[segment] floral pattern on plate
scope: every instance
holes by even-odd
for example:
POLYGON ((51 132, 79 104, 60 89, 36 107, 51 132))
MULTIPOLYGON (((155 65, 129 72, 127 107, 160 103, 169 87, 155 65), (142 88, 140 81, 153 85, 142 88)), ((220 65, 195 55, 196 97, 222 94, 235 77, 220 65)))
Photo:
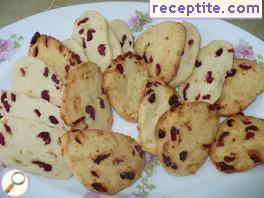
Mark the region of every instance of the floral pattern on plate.
POLYGON ((13 56, 15 53, 16 49, 21 47, 24 37, 20 35, 15 34, 11 34, 9 38, 10 39, 4 39, 0 38, 0 62, 2 62, 6 60, 10 60, 11 56, 13 56))

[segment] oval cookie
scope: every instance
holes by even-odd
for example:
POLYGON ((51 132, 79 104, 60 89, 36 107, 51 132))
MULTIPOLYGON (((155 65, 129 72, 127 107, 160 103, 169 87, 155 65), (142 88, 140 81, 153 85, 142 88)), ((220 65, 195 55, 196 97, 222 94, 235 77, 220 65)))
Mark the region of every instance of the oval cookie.
MULTIPOLYGON (((56 106, 41 98, 36 98, 30 97, 24 94, 11 91, 0 90, 0 96, 1 100, 0 105, 0 117, 4 115, 16 116, 19 117, 37 121, 41 122, 49 126, 58 128, 62 129, 66 129, 68 128, 63 121, 60 116, 60 108, 56 106)), ((42 92, 42 96, 47 99, 48 95, 49 96, 47 92, 42 92)))
POLYGON ((110 130, 112 126, 112 111, 107 99, 105 95, 102 91, 102 75, 99 67, 95 64, 91 62, 86 62, 81 64, 70 69, 68 76, 67 81, 64 87, 63 97, 61 107, 61 115, 66 124, 74 128, 78 128, 82 129, 87 127, 91 129, 97 129, 110 130))
POLYGON ((146 84, 148 79, 148 75, 145 63, 140 56, 128 52, 128 53, 119 56, 114 60, 112 62, 109 68, 104 72, 103 77, 103 87, 108 97, 111 104, 116 111, 125 119, 129 121, 136 122, 138 117, 138 111, 139 105, 143 96, 146 84))
POLYGON ((4 164, 12 167, 17 168, 34 173, 47 177, 55 179, 66 179, 72 176, 71 172, 68 167, 62 155, 61 150, 59 139, 65 132, 64 130, 51 127, 37 121, 23 118, 16 117, 5 115, 0 121, 0 159, 4 164))
POLYGON ((185 21, 181 24, 185 27, 186 33, 186 38, 185 45, 182 56, 181 57, 178 71, 176 75, 173 80, 169 83, 169 85, 175 87, 181 84, 182 83, 192 75, 195 66, 194 66, 200 49, 200 45, 201 41, 200 34, 196 27, 192 24, 188 22, 185 21))
POLYGON ((226 73, 226 78, 220 98, 216 101, 216 105, 219 109, 219 115, 230 115, 238 113, 243 110, 247 107, 256 99, 257 95, 264 91, 264 65, 259 65, 253 61, 242 59, 235 59, 232 69, 226 73))
POLYGON ((165 82, 170 82, 175 76, 178 70, 179 65, 180 61, 181 55, 183 51, 185 43, 185 29, 183 25, 179 23, 167 21, 168 22, 163 22, 153 26, 141 34, 138 38, 135 43, 135 52, 143 57, 147 63, 147 67, 149 75, 154 78, 161 80, 165 82))
POLYGON ((79 18, 75 20, 72 34, 72 38, 76 40, 81 43, 86 53, 88 60, 93 62, 97 64, 101 68, 102 72, 110 65, 112 58, 112 50, 108 35, 109 35, 107 19, 97 11, 85 11, 79 18))
POLYGON ((148 152, 156 156, 156 149, 157 145, 155 137, 155 128, 159 118, 164 113, 171 108, 175 108, 180 105, 182 101, 180 97, 174 88, 168 86, 164 83, 162 81, 158 81, 153 79, 149 79, 146 85, 144 96, 138 110, 138 128, 139 134, 138 139, 141 146, 143 150, 148 152))
POLYGON ((121 134, 106 131, 92 130, 81 131, 77 130, 78 131, 70 131, 61 137, 63 155, 73 173, 86 188, 95 192, 111 195, 116 193, 135 182, 140 177, 145 164, 144 159, 144 153, 136 141, 131 137, 121 134))
POLYGON ((168 173, 175 175, 182 176, 194 174, 202 165, 208 157, 207 149, 214 140, 218 126, 218 116, 217 111, 214 106, 203 102, 190 102, 179 106, 173 111, 168 111, 161 116, 157 124, 156 128, 157 150, 157 157, 168 173))
POLYGON ((179 92, 184 100, 189 101, 204 101, 212 104, 220 97, 222 90, 225 78, 226 72, 230 70, 232 66, 233 62, 233 54, 234 50, 232 44, 226 41, 216 40, 210 42, 206 47, 201 48, 197 59, 195 64, 195 68, 193 73, 189 79, 187 79, 184 83, 179 86, 179 92))
POLYGON ((216 139, 211 148, 210 155, 212 161, 216 166, 216 168, 220 171, 227 173, 239 172, 246 171, 264 162, 264 119, 249 116, 235 115, 228 118, 220 124, 217 134, 216 139))
POLYGON ((30 44, 28 55, 32 57, 38 58, 48 65, 50 69, 51 69, 58 75, 61 80, 65 83, 67 74, 70 67, 77 65, 81 63, 81 60, 79 55, 73 52, 61 42, 58 40, 50 36, 44 35, 37 32, 36 32, 32 38, 30 44))
POLYGON ((121 46, 124 52, 134 52, 134 41, 132 33, 128 25, 125 21, 119 20, 113 20, 109 22, 109 27, 113 32, 119 40, 121 46))
POLYGON ((54 104, 60 106, 63 88, 62 80, 42 61, 32 57, 22 57, 13 64, 12 79, 12 90, 31 96, 45 99, 54 104))

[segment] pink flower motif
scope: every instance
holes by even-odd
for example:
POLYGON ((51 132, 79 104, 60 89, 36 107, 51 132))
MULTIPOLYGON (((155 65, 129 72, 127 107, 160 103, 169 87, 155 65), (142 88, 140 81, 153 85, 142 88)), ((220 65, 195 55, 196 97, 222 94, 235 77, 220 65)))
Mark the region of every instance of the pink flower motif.
POLYGON ((234 56, 237 58, 242 58, 252 60, 254 60, 256 55, 255 54, 252 47, 246 42, 242 40, 240 40, 238 45, 235 48, 235 52, 234 56))
POLYGON ((138 20, 137 16, 133 15, 135 16, 132 16, 129 20, 129 25, 133 27, 134 26, 137 24, 138 20))
POLYGON ((151 162, 154 158, 155 160, 155 156, 152 155, 146 152, 145 154, 145 158, 148 163, 151 162))
POLYGON ((7 59, 15 53, 15 49, 12 41, 10 40, 8 40, 0 39, 0 60, 5 60, 7 59))
POLYGON ((87 192, 83 195, 83 198, 101 198, 101 195, 100 194, 89 191, 87 192))

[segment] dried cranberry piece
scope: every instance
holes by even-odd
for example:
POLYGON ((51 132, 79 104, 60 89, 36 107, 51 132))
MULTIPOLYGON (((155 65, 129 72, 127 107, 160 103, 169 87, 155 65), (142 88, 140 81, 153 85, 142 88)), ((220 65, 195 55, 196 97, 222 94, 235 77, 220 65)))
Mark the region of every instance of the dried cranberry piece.
POLYGON ((100 102, 100 106, 102 109, 105 108, 105 104, 103 99, 99 97, 96 98, 98 98, 100 102))
POLYGON ((123 66, 122 64, 118 64, 117 63, 116 68, 120 74, 123 74, 124 71, 123 66))
POLYGON ((158 76, 160 74, 161 70, 161 68, 160 64, 156 64, 156 75, 158 76))
POLYGON ((164 130, 160 129, 159 128, 158 135, 159 138, 164 138, 166 136, 166 132, 164 130))
POLYGON ((183 90, 183 96, 184 100, 188 100, 187 97, 187 92, 186 92, 189 88, 190 87, 190 83, 189 82, 187 83, 186 84, 183 90))
POLYGON ((232 48, 230 49, 228 49, 229 54, 230 53, 234 53, 234 49, 232 48))
POLYGON ((203 100, 210 99, 211 95, 209 94, 205 94, 207 95, 203 95, 202 98, 203 100))
POLYGON ((78 21, 77 25, 79 26, 80 24, 85 23, 90 19, 87 17, 84 18, 78 21))
POLYGON ((248 70, 252 68, 252 66, 246 63, 243 63, 239 65, 240 68, 244 70, 248 70))
POLYGON ((144 152, 141 148, 141 146, 137 145, 135 145, 135 148, 136 150, 139 154, 141 158, 143 158, 145 153, 144 152))
POLYGON ((5 146, 5 140, 3 135, 0 131, 0 144, 4 146, 5 146))
POLYGON ((208 107, 210 111, 213 111, 217 109, 215 106, 216 105, 209 104, 208 107))
POLYGON ((48 77, 49 73, 49 71, 48 67, 45 67, 44 70, 43 75, 46 77, 48 77))
POLYGON ((235 170, 233 166, 228 165, 224 162, 217 162, 216 165, 218 169, 224 172, 228 172, 226 173, 230 172, 234 172, 235 170))
POLYGON ((115 165, 117 165, 123 162, 125 162, 121 159, 115 158, 117 159, 115 159, 111 162, 115 165))
POLYGON ((30 42, 31 45, 35 44, 39 36, 40 37, 41 36, 39 32, 36 32, 33 36, 30 42))
POLYGON ((251 155, 250 153, 250 157, 254 162, 255 163, 260 163, 261 161, 260 157, 254 153, 252 153, 251 155))
POLYGON ((254 139, 255 134, 252 132, 247 132, 245 136, 246 141, 247 140, 252 139, 254 139))
POLYGON ((158 87, 156 86, 160 85, 162 84, 157 81, 154 82, 147 82, 146 87, 149 88, 153 86, 158 87))
POLYGON ((230 70, 226 72, 226 74, 225 78, 234 76, 236 73, 236 69, 233 68, 231 69, 230 70))
POLYGON ((146 93, 145 94, 145 95, 149 95, 149 94, 154 92, 154 90, 152 89, 147 89, 146 93))
POLYGON ((223 143, 224 138, 230 134, 229 132, 225 131, 219 136, 219 137, 218 141, 217 146, 224 146, 224 141, 223 143))
POLYGON ((181 161, 185 161, 187 157, 188 152, 186 151, 182 151, 179 155, 179 157, 181 161))
POLYGON ((153 62, 153 58, 154 57, 150 56, 149 61, 149 63, 152 63, 153 62))
POLYGON ((58 124, 59 122, 56 118, 55 116, 49 116, 49 118, 50 122, 54 124, 58 124))
POLYGON ((45 38, 45 45, 48 49, 48 40, 49 39, 45 38))
POLYGON ((82 44, 83 48, 86 48, 86 45, 85 40, 86 39, 82 38, 82 44))
POLYGON ((196 60, 195 65, 195 67, 200 67, 202 64, 202 62, 198 60, 196 60))
POLYGON ((90 41, 93 39, 93 33, 97 32, 93 29, 89 29, 87 32, 87 39, 85 40, 90 41))
POLYGON ((67 66, 66 64, 64 68, 66 73, 68 73, 69 69, 70 69, 70 65, 67 64, 67 66))
POLYGON ((145 63, 148 63, 148 60, 144 51, 142 58, 144 59, 145 63))
POLYGON ((173 95, 170 97, 168 102, 170 106, 176 107, 180 105, 181 104, 178 100, 178 96, 174 94, 175 95, 173 95))
POLYGON ((170 157, 163 154, 162 157, 162 159, 164 163, 166 166, 170 166, 172 162, 171 161, 170 157))
POLYGON ((178 129, 173 126, 171 129, 171 137, 172 141, 176 141, 177 140, 177 136, 181 133, 179 133, 179 129, 178 129))
POLYGON ((12 93, 11 94, 11 99, 14 103, 16 100, 16 94, 12 93))
POLYGON ((106 50, 105 44, 100 44, 98 47, 98 52, 101 56, 105 56, 105 48, 106 50))
POLYGON ((221 48, 219 49, 215 52, 216 57, 219 56, 221 56, 223 52, 223 49, 221 48))
POLYGON ((246 125, 248 125, 252 123, 250 120, 242 120, 242 122, 246 125))
POLYGON ((98 182, 94 183, 91 185, 93 188, 99 192, 103 192, 106 193, 107 191, 108 190, 104 187, 103 186, 101 183, 96 183, 98 182))
POLYGON ((199 100, 200 98, 200 94, 198 94, 195 98, 195 100, 199 100))
POLYGON ((129 46, 132 46, 132 41, 129 41, 129 46))
POLYGON ((52 171, 52 166, 49 164, 36 160, 31 162, 33 163, 31 164, 35 164, 39 166, 39 167, 44 169, 44 171, 48 172, 52 171))
POLYGON ((50 101, 49 91, 47 90, 43 90, 41 94, 41 97, 45 100, 50 101))
POLYGON ((23 68, 20 68, 20 69, 21 74, 24 78, 26 73, 25 70, 23 68))
POLYGON ((83 28, 79 30, 79 34, 81 34, 85 31, 84 30, 83 28))
POLYGON ((121 173, 120 174, 121 179, 125 179, 132 180, 134 179, 136 175, 135 172, 129 171, 121 173))
POLYGON ((51 140, 50 135, 48 132, 40 132, 37 136, 39 138, 43 138, 41 139, 45 142, 45 146, 46 145, 50 144, 51 140))
POLYGON ((63 44, 62 46, 61 44, 59 47, 59 52, 62 53, 64 48, 63 44))
POLYGON ((224 161, 229 162, 231 162, 235 160, 235 157, 233 156, 234 157, 226 156, 224 157, 224 161))
POLYGON ((35 112, 37 116, 40 117, 41 115, 40 111, 37 109, 35 109, 34 112, 34 114, 35 112))
POLYGON ((123 47, 126 39, 127 39, 127 37, 125 33, 122 37, 122 41, 120 43, 121 47, 123 47))
POLYGON ((176 163, 172 163, 170 167, 173 169, 177 169, 178 167, 176 163))
POLYGON ((4 127, 7 133, 8 132, 10 135, 11 133, 11 129, 9 125, 8 124, 4 123, 4 127))
POLYGON ((188 44, 190 47, 193 43, 194 42, 193 39, 189 39, 191 40, 188 40, 188 44))
POLYGON ((57 75, 53 74, 51 78, 52 80, 55 84, 59 84, 60 82, 60 81, 57 77, 57 75))
POLYGON ((214 78, 212 75, 212 71, 208 71, 207 74, 206 78, 206 82, 210 84, 211 83, 213 82, 214 78))
POLYGON ((95 120, 95 110, 93 106, 91 105, 87 105, 85 109, 86 113, 90 115, 90 118, 93 120, 95 120))
POLYGON ((148 100, 150 103, 154 103, 156 98, 155 95, 154 91, 152 94, 151 92, 151 94, 148 99, 148 100))
POLYGON ((96 171, 91 171, 91 174, 96 177, 100 177, 99 176, 96 171))
POLYGON ((7 97, 7 93, 6 92, 2 92, 1 98, 1 102, 4 103, 6 102, 7 97))
POLYGON ((245 131, 247 132, 251 132, 258 131, 258 127, 257 127, 253 125, 246 127, 245 131))
POLYGON ((236 121, 233 119, 228 119, 226 122, 226 123, 228 127, 232 127, 234 122, 236 121))
POLYGON ((106 153, 108 154, 103 154, 97 155, 95 159, 93 160, 94 162, 95 163, 99 165, 101 161, 105 160, 107 158, 112 154, 110 153, 106 153))

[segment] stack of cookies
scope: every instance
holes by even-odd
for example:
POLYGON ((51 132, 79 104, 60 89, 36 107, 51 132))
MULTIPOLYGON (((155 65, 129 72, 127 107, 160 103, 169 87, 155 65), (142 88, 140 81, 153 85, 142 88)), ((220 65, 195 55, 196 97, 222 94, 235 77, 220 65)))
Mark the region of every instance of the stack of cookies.
POLYGON ((13 65, 12 91, 0 91, 1 100, 0 107, 0 158, 5 164, 45 176, 60 179, 68 178, 73 173, 86 188, 92 191, 110 195, 114 194, 134 183, 141 176, 145 163, 144 151, 157 157, 168 173, 178 176, 195 174, 209 156, 219 171, 228 173, 248 170, 264 162, 264 119, 238 114, 249 106, 264 89, 264 67, 252 61, 234 58, 234 50, 231 43, 223 40, 214 40, 201 48, 201 40, 199 32, 195 26, 188 22, 162 22, 144 31, 137 39, 135 43, 129 26, 121 20, 107 21, 105 17, 96 11, 87 11, 74 21, 73 29, 71 38, 61 42, 55 38, 37 33, 32 37, 28 56, 20 59, 13 65), (121 133, 112 132, 113 117, 112 108, 126 121, 137 123, 138 133, 138 142, 132 138, 121 133), (229 116, 226 120, 219 124, 219 116, 229 116))

